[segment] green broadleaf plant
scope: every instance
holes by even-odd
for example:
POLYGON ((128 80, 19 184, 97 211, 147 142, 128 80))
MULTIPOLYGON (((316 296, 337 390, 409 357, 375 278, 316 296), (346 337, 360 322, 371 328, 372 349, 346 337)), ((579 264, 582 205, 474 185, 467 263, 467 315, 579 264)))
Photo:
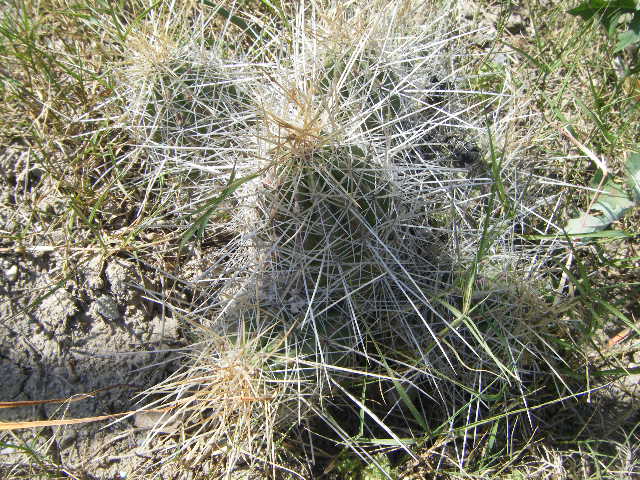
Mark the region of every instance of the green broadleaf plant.
POLYGON ((590 209, 599 215, 582 212, 579 216, 568 221, 564 229, 568 235, 589 234, 607 229, 610 225, 624 216, 627 211, 640 204, 640 153, 631 153, 628 158, 626 166, 626 181, 630 188, 630 195, 620 186, 610 179, 603 185, 598 196, 590 209))
POLYGON ((640 43, 640 9, 635 0, 586 0, 576 7, 568 11, 568 13, 582 18, 587 21, 597 19, 607 31, 610 36, 613 36, 616 31, 618 31, 616 45, 613 53, 619 52, 631 45, 640 43), (634 14, 630 22, 621 22, 621 17, 626 14, 634 14), (623 29, 625 24, 627 27, 627 31, 619 31, 621 26, 623 29))
POLYGON ((627 171, 627 183, 631 191, 632 197, 636 204, 640 204, 640 154, 634 153, 628 156, 626 167, 627 171))

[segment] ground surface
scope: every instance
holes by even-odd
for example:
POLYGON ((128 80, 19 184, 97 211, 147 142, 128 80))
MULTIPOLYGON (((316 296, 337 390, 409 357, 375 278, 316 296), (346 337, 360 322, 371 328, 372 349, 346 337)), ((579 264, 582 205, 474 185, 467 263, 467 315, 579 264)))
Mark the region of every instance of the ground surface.
MULTIPOLYGON (((79 418, 125 412, 136 407, 132 396, 164 379, 175 367, 176 349, 185 344, 177 322, 142 296, 141 286, 152 286, 155 279, 132 260, 115 255, 108 258, 81 248, 71 253, 76 246, 48 223, 64 200, 52 197, 50 180, 38 166, 30 163, 28 150, 15 147, 3 150, 0 156, 0 189, 3 193, 0 208, 0 231, 13 236, 26 227, 37 234, 30 236, 27 251, 3 245, 0 261, 0 371, 3 401, 19 401, 73 398, 77 395, 98 391, 89 398, 71 403, 58 403, 0 410, 0 421, 16 421, 28 419, 79 418)), ((112 472, 123 470, 119 454, 130 457, 145 431, 144 418, 138 415, 136 425, 133 417, 106 428, 104 422, 79 426, 55 427, 51 430, 16 432, 16 436, 36 448, 51 437, 51 447, 48 453, 78 472, 93 472, 97 478, 109 478, 112 472)), ((0 463, 10 464, 12 447, 0 450, 0 463)))

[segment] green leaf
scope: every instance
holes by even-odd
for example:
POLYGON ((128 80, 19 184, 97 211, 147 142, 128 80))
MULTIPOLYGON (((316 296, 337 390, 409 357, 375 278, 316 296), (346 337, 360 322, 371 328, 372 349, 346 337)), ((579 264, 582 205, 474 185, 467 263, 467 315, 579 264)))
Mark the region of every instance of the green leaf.
POLYGON ((606 11, 623 10, 627 13, 636 11, 636 5, 635 0, 586 0, 576 7, 568 11, 569 14, 576 15, 588 20, 600 13, 605 13, 606 11))
POLYGON ((580 4, 579 6, 568 11, 568 13, 582 18, 588 21, 594 19, 598 19, 611 35, 617 25, 619 17, 625 13, 635 13, 637 10, 635 0, 587 0, 580 4))
POLYGON ((614 53, 620 52, 629 46, 640 42, 640 11, 636 11, 632 20, 629 24, 628 31, 618 34, 618 42, 614 50, 614 53))
POLYGON ((565 226, 565 232, 570 235, 586 234, 595 232, 606 229, 610 223, 605 217, 597 217, 583 212, 578 218, 570 219, 565 226))
MULTIPOLYGON (((605 370, 594 371, 590 371, 589 375, 598 377, 614 375, 617 376, 626 376, 631 375, 640 374, 640 367, 631 367, 629 368, 621 368, 605 370)), ((567 371, 562 373, 567 373, 570 375, 572 374, 567 371)))
MULTIPOLYGON (((636 202, 632 201, 623 188, 610 180, 602 187, 601 191, 591 209, 601 213, 601 215, 597 216, 584 212, 577 218, 570 219, 565 227, 565 234, 572 235, 591 234, 605 229, 612 223, 620 219, 627 211, 635 206, 636 202)), ((633 179, 634 182, 640 182, 638 176, 640 169, 640 155, 634 154, 629 157, 627 168, 629 171, 629 179, 633 179)))
POLYGON ((589 183, 590 188, 598 189, 603 185, 605 184, 605 176, 604 172, 600 169, 597 169, 589 183))
POLYGON ((389 366, 377 343, 373 343, 380 356, 380 358, 390 378, 391 378, 395 388, 404 404, 406 405, 416 421, 421 427, 423 432, 428 433, 432 432, 425 418, 412 401, 407 391, 402 384, 397 378, 395 373, 389 366))
POLYGON ((618 220, 625 214, 627 210, 633 207, 635 203, 629 199, 625 191, 619 186, 609 181, 603 188, 603 194, 602 192, 594 204, 592 208, 602 213, 602 218, 609 223, 612 223, 618 220))
POLYGON ((636 153, 629 154, 626 164, 627 176, 626 181, 631 189, 632 197, 636 203, 636 204, 640 204, 640 154, 636 153))
POLYGON ((201 238, 203 236, 210 219, 215 213, 219 205, 227 199, 240 187, 245 183, 256 178, 262 174, 264 170, 236 179, 235 178, 235 169, 234 169, 227 184, 219 195, 210 200, 206 205, 195 212, 197 217, 192 225, 183 235, 179 247, 181 249, 189 242, 194 235, 201 238))
MULTIPOLYGON (((590 233, 571 234, 567 233, 568 236, 575 238, 579 238, 583 239, 587 238, 596 239, 613 239, 634 238, 634 235, 621 230, 606 230, 604 231, 598 231, 590 233)), ((526 240, 539 240, 554 239, 558 238, 559 234, 549 234, 545 235, 522 235, 521 237, 526 240)))

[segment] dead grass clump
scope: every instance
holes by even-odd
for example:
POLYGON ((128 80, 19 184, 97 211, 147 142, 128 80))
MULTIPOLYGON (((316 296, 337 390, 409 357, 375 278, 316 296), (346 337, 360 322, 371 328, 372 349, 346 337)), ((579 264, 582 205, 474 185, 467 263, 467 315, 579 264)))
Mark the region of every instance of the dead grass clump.
POLYGON ((227 474, 239 469, 252 469, 256 471, 272 472, 289 469, 286 463, 290 459, 283 444, 293 445, 295 441, 287 440, 287 433, 295 429, 308 410, 305 404, 311 394, 311 385, 303 380, 302 368, 295 368, 296 359, 287 357, 283 350, 285 339, 266 333, 259 335, 252 334, 251 338, 219 336, 210 331, 203 335, 207 339, 194 346, 192 357, 182 370, 146 392, 146 396, 157 399, 146 406, 164 413, 156 420, 152 431, 146 441, 150 449, 166 461, 168 457, 177 459, 181 465, 227 474))

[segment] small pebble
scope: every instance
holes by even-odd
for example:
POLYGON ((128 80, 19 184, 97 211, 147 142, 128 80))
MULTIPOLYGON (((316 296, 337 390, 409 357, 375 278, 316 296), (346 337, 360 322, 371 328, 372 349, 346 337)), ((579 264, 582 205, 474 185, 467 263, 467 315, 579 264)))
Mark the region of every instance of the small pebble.
POLYGON ((106 295, 102 295, 97 299, 95 300, 94 305, 95 311, 107 319, 107 320, 116 321, 121 319, 121 315, 118 306, 117 302, 110 296, 106 295))
POLYGON ((4 271, 4 275, 6 279, 10 282, 14 282, 17 280, 18 274, 18 269, 16 265, 12 265, 12 266, 4 271))
POLYGON ((155 432, 172 433, 176 431, 178 427, 178 423, 177 419, 171 417, 164 413, 158 412, 148 412, 144 411, 135 413, 134 418, 134 426, 139 429, 146 430, 154 430, 155 432))

